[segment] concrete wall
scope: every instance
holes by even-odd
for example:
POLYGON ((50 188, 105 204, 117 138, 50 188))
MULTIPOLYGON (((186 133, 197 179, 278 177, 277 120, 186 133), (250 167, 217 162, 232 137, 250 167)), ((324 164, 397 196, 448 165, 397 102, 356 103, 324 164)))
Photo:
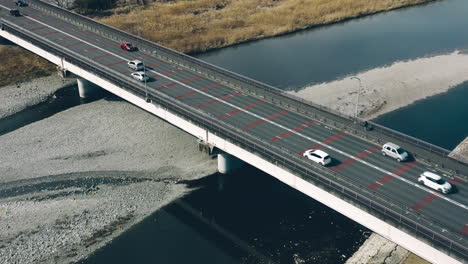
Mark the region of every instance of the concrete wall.
POLYGON ((0 31, 0 35, 62 67, 85 79, 134 104, 147 111, 152 113, 200 139, 262 170, 288 185, 309 196, 348 217, 388 239, 398 244, 433 263, 449 264, 462 263, 395 227, 389 224, 332 194, 327 192, 281 168, 209 132, 202 128, 195 125, 188 121, 173 114, 160 106, 145 102, 145 98, 140 98, 97 76, 67 62, 63 62, 60 58, 25 41, 5 31, 0 31))

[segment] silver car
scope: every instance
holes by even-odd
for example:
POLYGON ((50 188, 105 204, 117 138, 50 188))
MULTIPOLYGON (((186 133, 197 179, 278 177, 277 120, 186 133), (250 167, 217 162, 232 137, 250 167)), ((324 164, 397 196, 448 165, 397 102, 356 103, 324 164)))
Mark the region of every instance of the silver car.
POLYGON ((149 79, 149 77, 144 73, 146 72, 137 71, 139 72, 135 72, 131 73, 131 75, 133 78, 142 82, 150 80, 149 79))
POLYGON ((143 62, 138 60, 127 61, 127 66, 132 69, 137 71, 144 70, 145 67, 144 66, 143 62))
POLYGON ((394 143, 388 142, 389 143, 385 143, 382 147, 382 155, 391 157, 395 159, 399 162, 407 160, 409 157, 408 153, 402 148, 394 143))

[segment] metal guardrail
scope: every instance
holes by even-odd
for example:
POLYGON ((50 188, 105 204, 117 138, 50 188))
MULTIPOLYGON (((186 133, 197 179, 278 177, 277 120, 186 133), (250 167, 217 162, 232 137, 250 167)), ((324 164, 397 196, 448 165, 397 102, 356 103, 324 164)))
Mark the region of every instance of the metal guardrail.
MULTIPOLYGON (((453 254, 464 259, 468 259, 468 252, 467 241, 456 233, 448 233, 442 224, 426 216, 416 212, 380 193, 368 190, 368 188, 343 175, 306 161, 294 153, 248 134, 241 130, 222 122, 202 111, 189 109, 180 102, 158 91, 149 91, 149 99, 167 109, 173 113, 199 126, 209 130, 213 133, 285 169, 306 180, 311 181, 326 190, 340 196, 343 200, 352 202, 366 211, 370 211, 384 221, 390 221, 399 227, 409 230, 433 244, 449 250, 449 254, 453 254)), ((66 61, 95 74, 141 97, 145 96, 144 88, 129 78, 109 69, 104 70, 93 61, 79 54, 71 54, 66 52, 58 45, 42 37, 26 31, 2 19, 2 29, 15 35, 62 58, 66 61)))
MULTIPOLYGON (((270 93, 279 96, 286 101, 286 105, 296 105, 299 103, 305 106, 315 108, 335 115, 348 121, 363 124, 365 120, 349 116, 324 106, 303 99, 271 86, 238 74, 216 66, 141 38, 93 20, 81 15, 66 10, 45 2, 38 0, 30 0, 30 6, 82 27, 87 30, 92 31, 118 41, 128 41, 136 43, 142 51, 153 54, 165 60, 182 66, 204 75, 211 79, 231 85, 240 89, 247 90, 256 93, 270 93)), ((444 156, 453 161, 468 164, 468 157, 447 150, 427 142, 393 130, 370 121, 366 121, 375 129, 389 136, 415 145, 428 151, 444 156)))

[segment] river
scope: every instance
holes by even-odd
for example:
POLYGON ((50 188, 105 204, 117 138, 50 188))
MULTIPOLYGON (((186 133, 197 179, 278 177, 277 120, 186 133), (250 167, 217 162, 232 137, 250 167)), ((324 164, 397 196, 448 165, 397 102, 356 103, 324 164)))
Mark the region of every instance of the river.
MULTIPOLYGON (((270 176, 249 166, 229 176, 212 175, 200 180, 187 183, 194 191, 151 215, 81 263, 325 263, 343 263, 365 239, 369 235, 369 231, 343 216, 281 183, 270 176)), ((408 8, 278 37, 235 46, 197 55, 201 59, 285 90, 298 90, 311 84, 331 81, 366 70, 400 61, 450 52, 468 47, 468 0, 445 0, 419 7, 408 8)), ((464 138, 468 130, 466 99, 468 95, 468 83, 444 93, 382 116, 375 121, 447 148, 452 148, 464 138), (445 123, 434 122, 437 118, 445 123)))

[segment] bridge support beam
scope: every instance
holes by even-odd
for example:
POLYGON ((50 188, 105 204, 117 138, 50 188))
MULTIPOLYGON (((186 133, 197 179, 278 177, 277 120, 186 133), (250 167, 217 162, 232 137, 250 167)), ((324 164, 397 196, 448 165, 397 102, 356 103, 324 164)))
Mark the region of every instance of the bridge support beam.
POLYGON ((86 98, 92 95, 96 91, 97 87, 90 82, 86 80, 81 78, 77 78, 79 92, 79 96, 82 98, 86 98))
POLYGON ((245 162, 229 154, 225 153, 221 153, 217 155, 218 157, 218 171, 222 174, 226 174, 230 173, 239 168, 243 166, 245 162))

